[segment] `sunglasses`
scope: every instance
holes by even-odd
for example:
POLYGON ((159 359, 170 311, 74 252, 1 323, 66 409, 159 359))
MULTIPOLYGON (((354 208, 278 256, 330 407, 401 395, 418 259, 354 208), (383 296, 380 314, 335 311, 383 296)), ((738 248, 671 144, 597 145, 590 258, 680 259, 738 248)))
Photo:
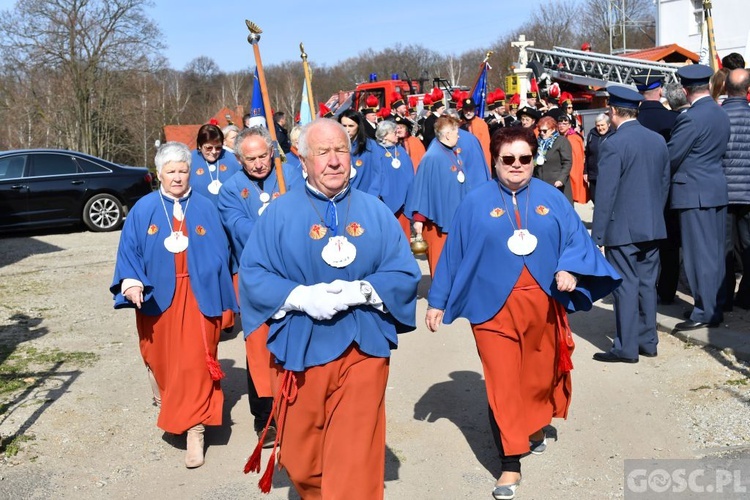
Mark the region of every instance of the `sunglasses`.
POLYGON ((517 159, 522 165, 528 165, 532 162, 533 156, 531 155, 522 155, 518 157, 511 155, 505 156, 500 156, 500 159, 504 165, 508 166, 512 166, 517 159))
POLYGON ((548 129, 539 129, 539 132, 542 133, 546 133, 550 130, 548 129))

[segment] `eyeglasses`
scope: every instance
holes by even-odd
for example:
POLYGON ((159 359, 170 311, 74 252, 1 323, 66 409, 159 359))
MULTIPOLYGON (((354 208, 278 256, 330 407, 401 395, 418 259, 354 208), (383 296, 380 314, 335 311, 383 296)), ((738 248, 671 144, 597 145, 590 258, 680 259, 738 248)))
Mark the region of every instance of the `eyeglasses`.
POLYGON ((518 157, 511 155, 505 156, 500 156, 500 159, 504 165, 508 166, 512 166, 517 159, 522 165, 528 165, 532 162, 533 156, 531 155, 522 155, 518 157))
POLYGON ((213 152, 218 152, 222 151, 223 147, 222 145, 216 146, 208 145, 205 145, 201 146, 201 149, 206 152, 215 151, 213 152))
POLYGON ((550 130, 548 129, 539 129, 539 132, 542 133, 546 133, 550 130))

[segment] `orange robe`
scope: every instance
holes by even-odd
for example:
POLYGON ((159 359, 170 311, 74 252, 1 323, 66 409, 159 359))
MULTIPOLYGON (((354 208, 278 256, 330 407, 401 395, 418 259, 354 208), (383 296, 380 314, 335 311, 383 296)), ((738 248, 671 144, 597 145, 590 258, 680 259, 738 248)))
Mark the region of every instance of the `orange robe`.
MULTIPOLYGON (((389 359, 367 356, 352 345, 336 360, 296 373, 298 390, 293 401, 287 403, 283 419, 277 412, 276 419, 279 424, 280 451, 279 464, 285 468, 298 493, 303 499, 343 498, 382 499, 384 495, 385 451, 385 392, 389 371, 389 359)), ((285 371, 277 365, 273 392, 278 393, 285 371)))
POLYGON ((468 131, 477 137, 482 147, 486 162, 490 170, 490 177, 492 174, 490 147, 490 139, 489 128, 487 123, 483 120, 476 117, 468 122, 468 131))
MULTIPOLYGON (((147 316, 136 310, 136 321, 141 354, 146 365, 150 368, 159 387, 161 398, 161 407, 157 422, 158 427, 169 433, 180 434, 197 424, 212 425, 221 425, 224 398, 219 381, 212 380, 206 362, 204 338, 210 355, 216 358, 222 323, 222 317, 205 317, 200 311, 191 287, 188 275, 187 254, 189 250, 175 254, 176 280, 175 290, 171 306, 159 316, 147 316)), ((173 219, 174 231, 178 230, 181 224, 173 219)))
POLYGON ((566 135, 572 147, 572 167, 569 176, 573 201, 578 203, 585 204, 590 200, 589 196, 588 187, 583 178, 584 171, 585 153, 583 138, 577 133, 566 135))
MULTIPOLYGON (((572 391, 570 372, 562 374, 558 369, 558 327, 554 301, 539 286, 525 266, 503 308, 491 319, 484 323, 471 325, 484 372, 488 401, 500 431, 505 455, 519 455, 529 452, 529 436, 550 423, 552 418, 566 418, 572 391)), ((568 351, 572 354, 573 344, 570 337, 567 342, 568 351)))
POLYGON ((415 173, 417 171, 419 163, 424 155, 426 151, 425 147, 419 139, 415 137, 410 135, 404 139, 403 146, 406 149, 407 153, 412 161, 415 173))
POLYGON ((245 340, 246 354, 250 375, 254 386, 259 397, 272 397, 271 378, 273 364, 273 358, 267 347, 267 342, 269 330, 269 326, 264 323, 257 329, 252 332, 245 340))
POLYGON ((426 254, 431 277, 434 277, 434 272, 447 237, 447 233, 442 232, 440 228, 429 220, 425 220, 422 234, 424 241, 428 244, 426 254))

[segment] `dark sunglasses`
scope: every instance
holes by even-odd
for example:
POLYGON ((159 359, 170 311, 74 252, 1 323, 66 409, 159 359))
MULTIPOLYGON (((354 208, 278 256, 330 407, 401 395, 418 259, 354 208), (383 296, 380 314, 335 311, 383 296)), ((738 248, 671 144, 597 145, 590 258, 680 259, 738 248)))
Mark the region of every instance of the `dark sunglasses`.
POLYGON ((522 155, 518 157, 511 155, 506 156, 500 156, 500 159, 504 165, 508 166, 512 166, 517 159, 522 165, 527 165, 532 162, 533 156, 531 155, 522 155))
POLYGON ((550 130, 548 129, 539 129, 539 132, 542 133, 546 133, 550 130))

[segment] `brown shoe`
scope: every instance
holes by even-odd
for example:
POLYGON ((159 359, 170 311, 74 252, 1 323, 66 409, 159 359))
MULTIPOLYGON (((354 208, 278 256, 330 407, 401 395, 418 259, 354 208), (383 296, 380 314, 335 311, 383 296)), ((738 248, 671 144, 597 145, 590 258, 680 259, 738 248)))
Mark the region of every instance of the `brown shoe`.
MULTIPOLYGON (((272 448, 275 442, 277 434, 277 430, 275 426, 271 425, 269 427, 262 445, 262 448, 272 448)), ((263 435, 263 430, 257 432, 259 440, 263 435)))
POLYGON ((185 464, 187 468, 196 468, 202 466, 204 463, 204 432, 205 428, 201 423, 187 430, 187 450, 185 458, 185 464))

